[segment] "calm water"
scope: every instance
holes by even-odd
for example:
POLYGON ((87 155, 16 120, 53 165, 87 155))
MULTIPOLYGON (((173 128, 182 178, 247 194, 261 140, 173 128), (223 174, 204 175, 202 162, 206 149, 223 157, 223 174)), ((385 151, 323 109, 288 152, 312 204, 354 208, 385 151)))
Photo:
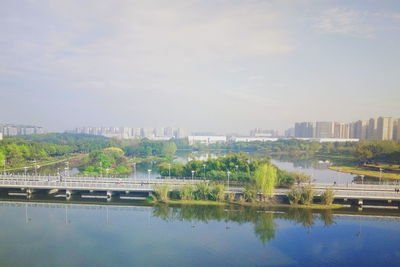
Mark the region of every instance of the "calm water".
POLYGON ((29 203, 10 203, 0 202, 0 266, 400 266, 400 219, 398 210, 392 212, 392 216, 379 217, 367 216, 364 209, 362 216, 349 215, 350 211, 336 211, 344 214, 333 214, 329 211, 314 213, 306 210, 288 209, 264 211, 250 208, 202 207, 187 206, 181 207, 158 206, 154 207, 138 206, 129 206, 119 207, 108 205, 29 203))

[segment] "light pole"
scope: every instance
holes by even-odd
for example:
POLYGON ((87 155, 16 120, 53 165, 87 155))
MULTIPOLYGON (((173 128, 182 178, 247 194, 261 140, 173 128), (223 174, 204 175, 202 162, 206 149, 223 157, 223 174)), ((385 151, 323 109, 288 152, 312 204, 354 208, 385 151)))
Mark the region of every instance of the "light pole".
POLYGON ((100 166, 100 177, 102 177, 102 164, 101 160, 99 164, 100 166))
POLYGON ((228 183, 227 190, 229 194, 229 188, 230 176, 231 172, 229 171, 227 171, 228 181, 228 183))
POLYGON ((3 175, 7 174, 5 172, 6 163, 6 160, 4 160, 2 161, 3 165, 3 175))
POLYGON ((168 164, 169 170, 169 179, 171 179, 171 164, 170 163, 168 164))
POLYGON ((383 169, 381 168, 379 168, 380 174, 379 184, 381 184, 382 174, 383 169))
POLYGON ((34 162, 35 176, 37 176, 37 165, 36 160, 32 161, 34 162))
POLYGON ((148 170, 148 183, 150 186, 150 179, 151 171, 153 170, 149 169, 148 170))
POLYGON ((134 173, 134 179, 136 179, 136 162, 133 163, 134 173))
POLYGON ((29 168, 25 166, 24 169, 24 175, 27 176, 27 170, 29 168))
POLYGON ((205 170, 206 167, 206 164, 203 164, 204 176, 203 177, 205 181, 206 172, 206 168, 205 170))
POLYGON ((362 183, 363 186, 364 176, 365 175, 360 175, 362 183))
POLYGON ((192 182, 193 184, 194 176, 195 171, 193 170, 191 171, 192 175, 192 182))

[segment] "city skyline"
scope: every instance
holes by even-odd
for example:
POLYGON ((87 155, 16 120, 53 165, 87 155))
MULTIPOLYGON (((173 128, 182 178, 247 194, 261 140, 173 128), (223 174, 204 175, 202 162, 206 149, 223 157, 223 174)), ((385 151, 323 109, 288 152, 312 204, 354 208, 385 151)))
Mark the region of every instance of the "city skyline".
POLYGON ((116 3, 105 1, 2 1, 0 5, 1 55, 0 67, 1 121, 23 124, 41 125, 50 131, 61 131, 83 125, 180 125, 197 131, 234 132, 244 133, 256 127, 285 130, 296 121, 354 121, 360 118, 369 118, 378 115, 400 117, 398 79, 400 75, 400 56, 398 52, 400 45, 400 7, 397 1, 366 1, 360 2, 338 1, 327 2, 315 1, 281 1, 277 2, 257 1, 230 2, 182 1, 154 2, 120 1, 116 3))

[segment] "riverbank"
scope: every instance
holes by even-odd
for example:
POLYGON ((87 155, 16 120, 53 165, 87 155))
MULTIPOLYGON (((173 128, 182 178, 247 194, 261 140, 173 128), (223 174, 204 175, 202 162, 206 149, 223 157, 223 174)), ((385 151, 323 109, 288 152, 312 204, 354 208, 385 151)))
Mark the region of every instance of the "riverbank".
POLYGON ((198 205, 205 206, 203 205, 210 206, 227 206, 231 205, 248 207, 269 208, 290 208, 311 209, 326 210, 343 208, 345 206, 341 204, 324 205, 322 204, 314 204, 304 205, 300 204, 296 205, 292 205, 283 203, 269 202, 234 202, 224 201, 198 200, 169 200, 165 202, 157 201, 151 201, 148 203, 155 204, 162 204, 185 205, 198 205))
POLYGON ((349 173, 354 174, 367 176, 377 178, 400 180, 400 174, 394 173, 387 173, 378 171, 368 170, 365 169, 360 167, 342 166, 330 166, 329 169, 340 172, 349 173))

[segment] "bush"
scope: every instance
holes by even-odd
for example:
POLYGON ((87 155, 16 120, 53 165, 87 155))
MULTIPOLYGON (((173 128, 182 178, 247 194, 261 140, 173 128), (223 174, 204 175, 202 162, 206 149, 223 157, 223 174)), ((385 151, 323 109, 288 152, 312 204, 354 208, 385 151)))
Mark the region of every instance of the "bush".
POLYGON ((288 200, 289 198, 289 203, 292 205, 298 205, 301 200, 302 196, 302 192, 299 189, 295 188, 294 188, 287 194, 288 200))
POLYGON ((194 190, 192 185, 185 185, 181 188, 180 193, 180 198, 183 200, 193 200, 193 196, 194 190))
POLYGON ((301 193, 301 200, 303 204, 308 205, 312 204, 314 196, 314 191, 311 186, 306 186, 302 188, 301 193))
POLYGON ((154 189, 156 196, 159 201, 166 202, 169 200, 168 193, 169 195, 169 187, 166 185, 159 185, 154 188, 154 189))
POLYGON ((256 185, 252 184, 246 184, 243 192, 245 200, 249 202, 253 202, 257 201, 258 197, 258 191, 256 185))
POLYGON ((208 182, 203 182, 196 184, 196 189, 194 192, 195 198, 198 200, 208 200, 209 196, 210 196, 211 190, 209 185, 208 182))
POLYGON ((326 205, 331 205, 333 203, 334 199, 334 192, 332 188, 327 188, 321 195, 321 202, 326 205))
POLYGON ((213 199, 215 199, 217 201, 223 201, 225 197, 225 186, 222 184, 216 184, 213 188, 211 194, 213 199))

